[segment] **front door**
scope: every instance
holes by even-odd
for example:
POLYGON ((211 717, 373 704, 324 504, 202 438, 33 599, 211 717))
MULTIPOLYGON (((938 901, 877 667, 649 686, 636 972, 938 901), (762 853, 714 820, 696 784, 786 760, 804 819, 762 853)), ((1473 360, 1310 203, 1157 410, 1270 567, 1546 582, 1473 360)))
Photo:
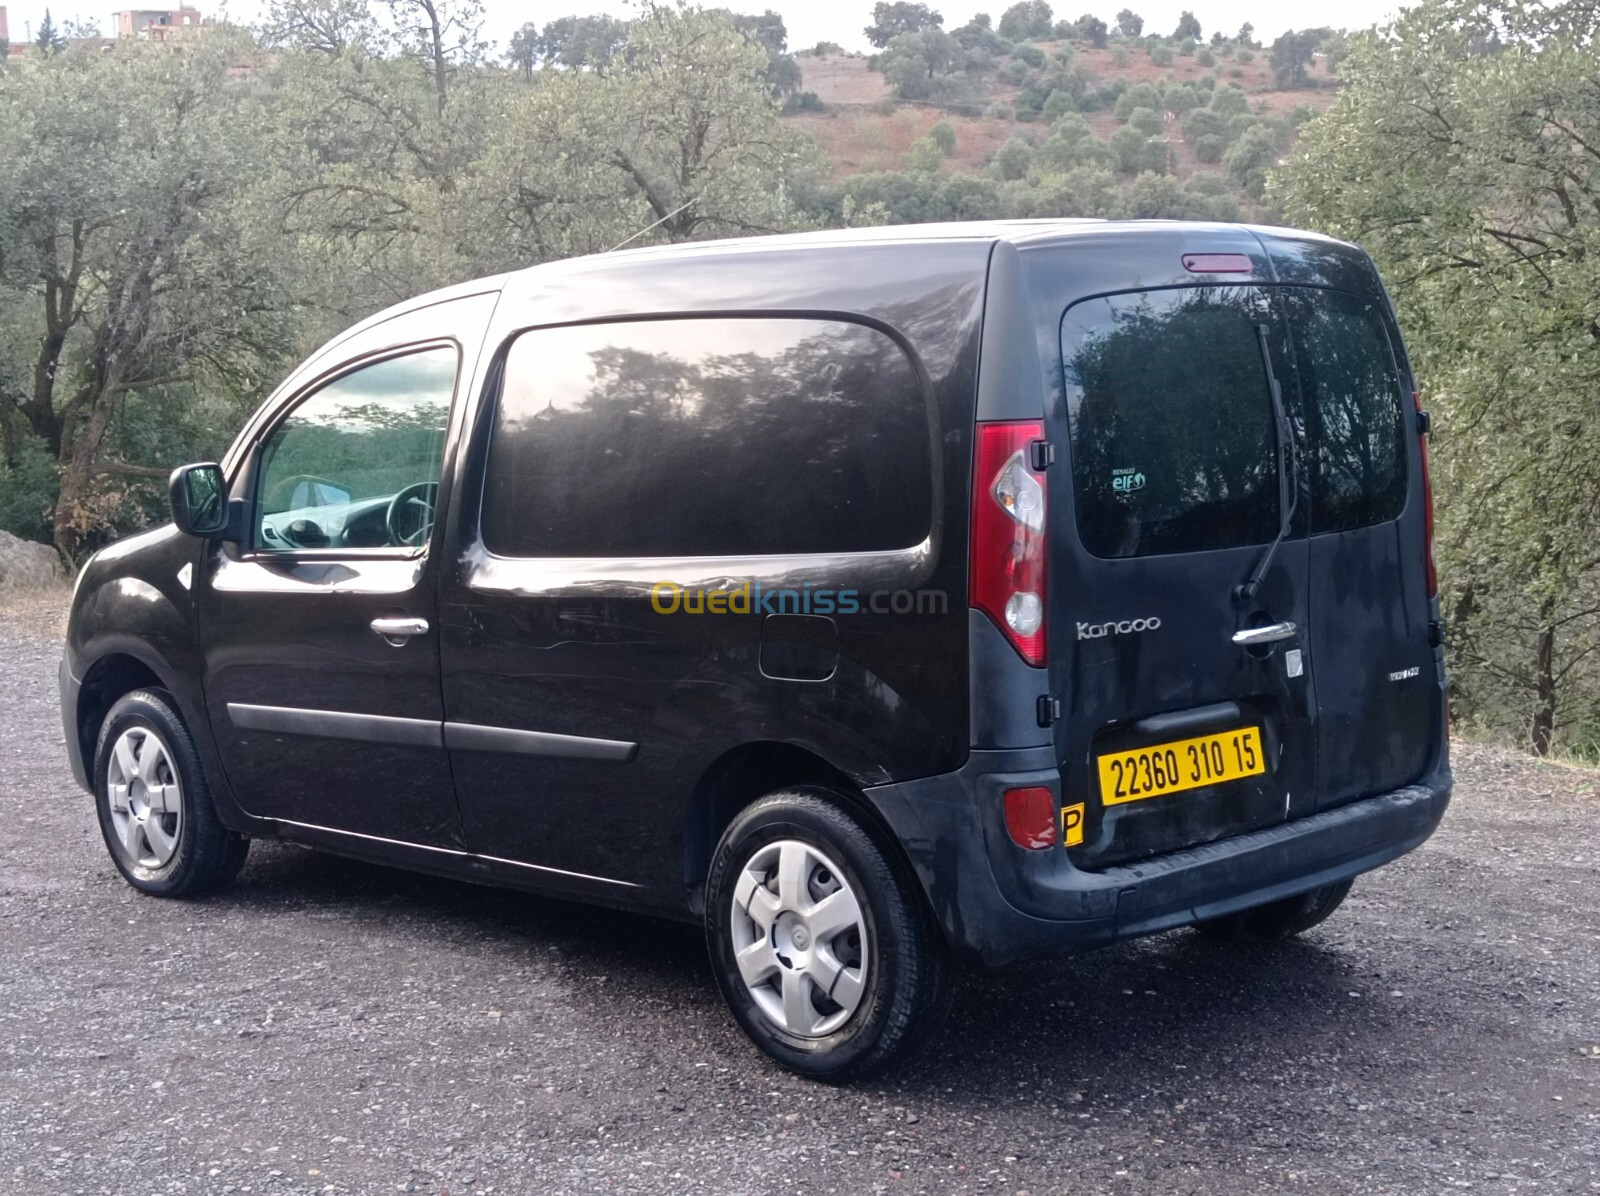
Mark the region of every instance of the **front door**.
POLYGON ((224 766, 240 804, 251 815, 353 834, 449 847, 459 843, 458 815, 442 735, 434 564, 428 551, 439 494, 448 423, 463 350, 454 340, 380 349, 315 382, 263 433, 231 488, 250 503, 247 540, 213 549, 197 582, 208 704, 224 766))
POLYGON ((1053 511, 1071 512, 1053 530, 1053 634, 1063 708, 1057 731, 1067 807, 1076 807, 1067 843, 1080 866, 1103 867, 1271 825, 1315 809, 1315 709, 1305 659, 1308 605, 1303 472, 1283 449, 1300 439, 1287 331, 1265 287, 1197 285, 1087 298, 1067 308, 1061 327, 1068 447, 1065 464, 1052 469, 1053 511))

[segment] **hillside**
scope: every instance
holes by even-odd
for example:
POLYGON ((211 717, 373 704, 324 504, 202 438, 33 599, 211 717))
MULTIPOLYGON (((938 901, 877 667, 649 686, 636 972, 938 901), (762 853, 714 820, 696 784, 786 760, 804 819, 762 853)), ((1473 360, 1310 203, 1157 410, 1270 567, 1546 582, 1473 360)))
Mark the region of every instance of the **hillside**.
POLYGON ((1264 214, 1259 190, 1226 155, 1252 124, 1271 132, 1270 156, 1276 159, 1291 149, 1299 123, 1331 105, 1338 91, 1326 60, 1319 55, 1309 63, 1304 86, 1280 88, 1265 51, 1205 48, 1193 53, 1151 52, 1144 41, 1115 41, 1102 48, 1055 39, 1020 43, 1018 54, 996 59, 990 70, 961 76, 962 94, 953 101, 901 98, 881 67, 885 57, 844 53, 825 47, 796 54, 808 110, 790 111, 785 121, 811 135, 827 158, 833 183, 875 173, 926 170, 930 159, 912 154, 942 122, 954 129, 954 145, 933 168, 939 176, 1019 177, 1017 170, 997 167, 996 156, 1011 141, 1038 148, 1050 140, 1063 111, 1080 116, 1107 154, 1087 158, 1130 180, 1155 163, 1157 174, 1182 182, 1201 175, 1205 191, 1224 191, 1246 216, 1264 214), (1188 104, 1233 89, 1243 93, 1245 115, 1221 132, 1222 155, 1213 143, 1202 156, 1188 104), (1073 73, 1074 103, 1029 108, 1039 100, 1040 79, 1065 59, 1073 73), (1143 159, 1117 161, 1115 136, 1134 120, 1165 149, 1143 159), (1157 113, 1158 127, 1119 98, 1129 91, 1152 88, 1166 97, 1186 95, 1176 109, 1163 105, 1157 113))

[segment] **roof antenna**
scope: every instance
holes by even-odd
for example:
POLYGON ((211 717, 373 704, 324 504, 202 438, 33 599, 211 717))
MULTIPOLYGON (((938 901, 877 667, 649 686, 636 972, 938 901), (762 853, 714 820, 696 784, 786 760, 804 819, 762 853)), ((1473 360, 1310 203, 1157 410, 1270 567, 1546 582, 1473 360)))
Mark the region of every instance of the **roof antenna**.
POLYGON ((636 232, 603 253, 613 252, 624 247, 641 236, 668 220, 682 212, 697 202, 698 196, 694 196, 674 210, 636 232))

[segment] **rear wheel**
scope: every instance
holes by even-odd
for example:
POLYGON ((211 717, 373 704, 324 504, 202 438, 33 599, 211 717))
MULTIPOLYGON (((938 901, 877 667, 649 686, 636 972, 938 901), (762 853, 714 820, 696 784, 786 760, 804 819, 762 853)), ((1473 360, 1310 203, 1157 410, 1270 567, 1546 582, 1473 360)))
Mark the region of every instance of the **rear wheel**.
POLYGON ((140 689, 121 698, 109 711, 99 735, 95 760, 95 796, 100 828, 113 861, 128 883, 148 894, 177 897, 195 895, 231 882, 245 860, 249 840, 228 830, 218 819, 190 734, 165 691, 140 689))
POLYGON ((1353 880, 1347 880, 1292 897, 1199 923, 1197 929, 1211 936, 1239 942, 1259 943, 1278 941, 1295 936, 1321 923, 1339 907, 1352 888, 1353 880))
POLYGON ((724 834, 713 859, 707 887, 706 920, 708 944, 719 987, 740 1026, 763 1051, 788 1068, 813 1078, 839 1080, 873 1074, 898 1062, 936 1029, 949 1003, 950 966, 945 945, 926 916, 908 870, 896 867, 862 826, 817 790, 792 790, 765 797, 740 813, 724 834))

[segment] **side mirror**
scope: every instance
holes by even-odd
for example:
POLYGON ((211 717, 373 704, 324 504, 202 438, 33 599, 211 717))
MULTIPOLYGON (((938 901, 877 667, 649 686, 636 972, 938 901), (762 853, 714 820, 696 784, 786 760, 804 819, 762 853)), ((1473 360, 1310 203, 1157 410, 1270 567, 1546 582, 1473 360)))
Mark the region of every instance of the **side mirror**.
POLYGON ((200 463, 182 466, 174 470, 170 477, 169 488, 173 521, 180 530, 188 534, 211 538, 221 537, 228 527, 228 505, 226 499, 226 486, 221 467, 215 463, 200 463))

